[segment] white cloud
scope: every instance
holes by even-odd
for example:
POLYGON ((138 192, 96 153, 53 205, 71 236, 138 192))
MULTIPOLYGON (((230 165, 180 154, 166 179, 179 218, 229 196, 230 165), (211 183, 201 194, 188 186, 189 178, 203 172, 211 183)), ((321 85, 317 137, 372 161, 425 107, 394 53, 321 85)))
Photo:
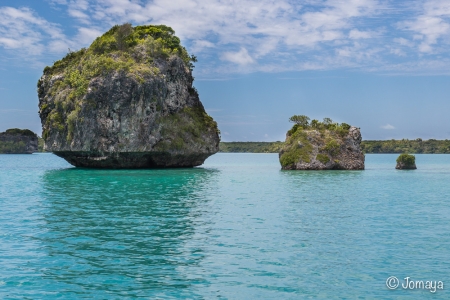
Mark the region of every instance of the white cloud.
POLYGON ((95 28, 91 28, 82 27, 78 28, 78 32, 75 38, 75 40, 79 43, 83 45, 88 45, 92 43, 95 39, 96 38, 102 35, 103 33, 102 31, 95 28))
POLYGON ((380 128, 384 129, 389 130, 395 129, 395 127, 389 124, 387 124, 380 127, 380 128))
MULTIPOLYGON (((245 70, 279 71, 284 68, 292 69, 296 66, 304 65, 306 61, 295 62, 298 53, 315 50, 325 44, 349 39, 347 32, 351 32, 351 39, 360 39, 372 37, 373 33, 365 30, 352 28, 356 19, 375 15, 381 6, 381 0, 315 1, 308 1, 301 4, 290 0, 240 0, 213 0, 209 1, 191 0, 160 0, 146 1, 124 0, 101 0, 88 2, 79 0, 68 2, 67 8, 74 18, 85 24, 95 24, 104 31, 112 25, 127 22, 135 24, 166 24, 175 29, 179 37, 184 41, 190 41, 190 49, 197 55, 201 53, 217 55, 224 61, 246 66, 245 70), (272 59, 279 62, 268 65, 267 55, 272 59), (235 53, 230 49, 241 49, 235 53), (74 4, 84 3, 83 7, 74 4), (216 51, 220 47, 222 51, 216 51)), ((211 65, 211 69, 221 72, 234 69, 231 65, 220 68, 211 65)), ((321 57, 314 58, 321 63, 321 57)))
POLYGON ((246 65, 254 62, 253 58, 249 55, 247 50, 248 49, 242 48, 237 52, 227 52, 223 53, 222 58, 224 60, 225 60, 241 65, 246 65))
POLYGON ((416 73, 422 67, 443 69, 430 59, 424 64, 423 54, 430 55, 444 54, 450 42, 450 2, 445 0, 412 0, 407 6, 394 1, 376 0, 308 0, 301 1, 289 0, 205 0, 46 0, 57 10, 65 9, 75 31, 71 36, 66 36, 59 25, 48 22, 29 9, 5 7, 0 8, 0 47, 11 49, 20 49, 35 56, 51 53, 61 53, 70 48, 75 50, 88 45, 99 35, 109 29, 112 25, 130 22, 135 25, 142 24, 164 24, 172 27, 190 52, 201 58, 202 68, 195 69, 198 75, 249 72, 270 72, 349 68, 357 68, 369 71, 394 69, 416 73), (401 57, 402 63, 397 62, 401 57))
POLYGON ((413 20, 409 20, 399 23, 400 27, 414 32, 413 39, 416 40, 422 40, 418 46, 418 51, 425 53, 430 53, 434 51, 435 46, 438 42, 438 40, 444 38, 448 40, 450 36, 450 24, 449 20, 450 16, 450 2, 445 0, 432 0, 424 2, 421 13, 413 20))
POLYGON ((400 37, 401 38, 395 38, 392 40, 396 43, 401 45, 402 46, 413 47, 414 45, 414 43, 404 38, 400 37))
POLYGON ((59 40, 64 39, 64 35, 58 25, 49 22, 35 14, 32 10, 26 8, 0 7, 0 46, 7 49, 13 49, 29 55, 40 55, 45 51, 44 39, 55 40, 59 40))
POLYGON ((398 56, 406 56, 406 53, 400 49, 398 48, 391 48, 390 51, 390 53, 394 54, 398 56))
POLYGON ((357 29, 352 29, 349 33, 349 38, 352 39, 363 39, 372 38, 373 36, 373 32, 367 31, 360 31, 357 29))
POLYGON ((214 43, 211 42, 206 40, 195 40, 191 48, 191 51, 194 53, 200 52, 207 48, 213 48, 215 47, 214 43))

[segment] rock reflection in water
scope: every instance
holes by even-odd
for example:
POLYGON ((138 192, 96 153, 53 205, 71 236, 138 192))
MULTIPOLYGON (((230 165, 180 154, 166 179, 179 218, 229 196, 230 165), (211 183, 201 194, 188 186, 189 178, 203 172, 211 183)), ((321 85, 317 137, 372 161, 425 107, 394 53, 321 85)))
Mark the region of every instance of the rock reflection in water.
POLYGON ((44 217, 46 224, 42 228, 41 242, 49 253, 43 264, 48 266, 42 272, 47 279, 60 281, 60 288, 82 295, 89 290, 89 296, 96 289, 99 297, 106 296, 101 293, 136 297, 163 294, 166 288, 187 288, 190 284, 199 281, 182 272, 184 267, 194 268, 205 257, 199 242, 194 248, 187 245, 188 240, 195 239, 197 218, 207 207, 205 193, 213 181, 216 171, 200 169, 170 170, 117 170, 113 171, 97 170, 67 169, 47 172, 44 176, 45 191, 47 208, 44 217))

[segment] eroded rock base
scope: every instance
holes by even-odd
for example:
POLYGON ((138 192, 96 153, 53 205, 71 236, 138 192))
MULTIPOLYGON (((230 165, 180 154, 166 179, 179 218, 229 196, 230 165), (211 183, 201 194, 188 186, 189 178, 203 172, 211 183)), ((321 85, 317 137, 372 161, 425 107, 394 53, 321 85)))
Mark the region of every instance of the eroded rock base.
POLYGON ((108 153, 76 152, 63 152, 52 152, 56 155, 64 159, 74 166, 88 168, 119 169, 141 169, 164 168, 188 168, 201 165, 212 154, 179 154, 175 155, 164 152, 130 152, 108 153))
POLYGON ((395 168, 399 170, 413 170, 417 169, 416 164, 411 165, 407 165, 403 163, 399 162, 398 162, 395 168))

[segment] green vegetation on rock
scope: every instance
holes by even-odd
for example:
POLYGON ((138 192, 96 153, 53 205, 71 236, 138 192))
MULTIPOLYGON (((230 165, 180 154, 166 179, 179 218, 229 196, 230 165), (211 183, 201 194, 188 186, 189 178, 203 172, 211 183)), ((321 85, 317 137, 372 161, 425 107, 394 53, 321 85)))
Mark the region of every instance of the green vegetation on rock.
POLYGON ((62 59, 55 62, 53 66, 44 68, 44 76, 38 83, 38 97, 43 98, 45 93, 52 95, 55 99, 49 103, 43 103, 40 107, 40 115, 48 115, 43 132, 43 138, 47 140, 49 128, 54 128, 61 133, 66 132, 68 141, 72 140, 74 130, 83 102, 95 106, 91 99, 84 99, 91 80, 100 76, 105 77, 115 72, 123 72, 135 78, 138 82, 142 83, 150 76, 162 76, 158 67, 158 61, 167 60, 174 55, 180 57, 184 63, 185 67, 193 71, 193 63, 197 61, 195 56, 190 56, 184 47, 180 43, 180 39, 176 37, 173 29, 164 25, 152 25, 132 27, 129 23, 117 25, 95 40, 88 49, 84 48, 75 52, 70 52, 62 59), (49 91, 44 91, 44 86, 49 86, 49 91))
POLYGON ((10 141, 0 141, 0 154, 6 154, 19 153, 24 151, 22 150, 26 147, 26 143, 22 141, 16 141, 18 142, 10 141))
POLYGON ((314 118, 311 122, 309 122, 310 118, 304 115, 293 115, 288 121, 295 123, 293 127, 288 131, 288 135, 292 135, 298 128, 313 130, 312 129, 321 131, 328 130, 335 132, 342 137, 347 135, 351 125, 344 123, 338 124, 340 123, 335 123, 329 118, 324 118, 322 123, 314 118))
POLYGON ((156 145, 155 150, 162 151, 167 151, 169 147, 173 147, 177 150, 182 150, 186 142, 191 141, 195 142, 198 145, 207 145, 205 140, 202 137, 202 132, 206 131, 210 128, 215 128, 217 133, 220 134, 216 123, 204 110, 199 107, 186 107, 176 114, 172 114, 168 116, 161 117, 158 122, 162 127, 161 133, 166 139, 156 145))
POLYGON ((291 129, 287 133, 287 138, 285 143, 280 152, 280 162, 283 168, 287 168, 298 162, 310 163, 314 158, 324 164, 328 163, 331 157, 339 155, 342 142, 340 140, 349 133, 350 126, 345 123, 339 124, 334 122, 329 118, 324 118, 323 122, 316 120, 309 122, 310 118, 304 115, 294 115, 288 121, 295 123, 291 129), (313 145, 320 145, 319 149, 315 151, 313 145))
POLYGON ((14 128, 10 129, 7 129, 5 132, 5 134, 12 135, 19 135, 23 136, 36 137, 37 135, 32 131, 28 129, 23 129, 14 128))
POLYGON ((45 152, 44 149, 44 139, 39 137, 38 138, 38 152, 45 152))
POLYGON ((288 137, 284 146, 281 151, 280 161, 282 166, 284 167, 292 165, 299 161, 300 158, 304 162, 309 163, 311 159, 310 155, 313 149, 312 145, 307 138, 307 134, 299 125, 288 137))
POLYGON ((408 167, 409 166, 414 166, 415 164, 415 157, 416 156, 412 155, 406 153, 402 153, 404 154, 400 154, 396 161, 398 163, 404 164, 403 165, 408 167))
POLYGON ((323 163, 324 164, 328 163, 330 160, 328 156, 328 155, 320 153, 318 155, 317 153, 316 159, 323 163))

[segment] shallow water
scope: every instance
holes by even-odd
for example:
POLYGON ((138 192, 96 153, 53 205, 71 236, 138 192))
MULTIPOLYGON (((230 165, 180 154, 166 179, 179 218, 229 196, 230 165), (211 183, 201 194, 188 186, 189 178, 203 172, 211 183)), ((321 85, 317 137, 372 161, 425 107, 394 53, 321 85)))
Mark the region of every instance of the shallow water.
POLYGON ((366 155, 366 171, 280 171, 277 154, 222 154, 212 155, 201 168, 172 170, 93 170, 73 168, 63 160, 51 154, 17 155, 0 155, 0 299, 133 299, 137 298, 246 299, 364 298, 375 299, 450 299, 450 273, 450 155, 416 155, 417 171, 394 170, 396 155, 366 155), (403 279, 444 281, 444 289, 432 293, 426 289, 406 290, 400 287, 390 291, 386 286, 386 278, 397 275, 402 285, 403 279))

